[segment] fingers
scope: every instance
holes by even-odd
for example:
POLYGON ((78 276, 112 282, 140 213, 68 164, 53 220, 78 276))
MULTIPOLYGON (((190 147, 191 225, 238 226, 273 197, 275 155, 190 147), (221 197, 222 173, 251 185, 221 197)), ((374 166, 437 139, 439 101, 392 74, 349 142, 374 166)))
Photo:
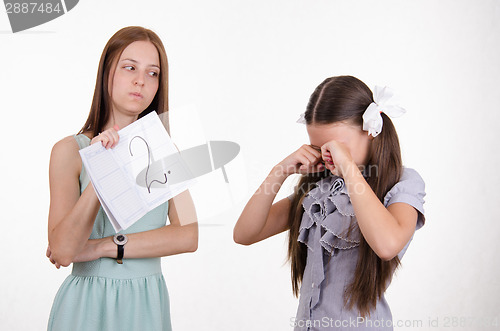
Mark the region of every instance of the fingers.
POLYGON ((50 251, 50 246, 47 247, 46 255, 49 259, 52 264, 54 264, 57 262, 52 258, 51 249, 50 251))
POLYGON ((327 158, 326 162, 325 160, 325 165, 326 169, 328 169, 332 174, 337 176, 342 177, 341 173, 339 169, 332 160, 327 158))
POLYGON ((300 161, 307 161, 302 163, 305 164, 308 162, 314 164, 318 162, 321 157, 321 153, 320 152, 309 145, 303 145, 299 150, 299 155, 303 156, 303 159, 300 161))
POLYGON ((116 124, 114 127, 106 130, 102 132, 97 136, 92 139, 91 144, 92 144, 96 143, 100 141, 105 148, 107 149, 115 147, 118 144, 119 138, 118 132, 119 128, 116 124))
POLYGON ((304 150, 308 152, 313 156, 317 158, 321 157, 321 151, 315 148, 310 145, 304 144, 302 147, 304 150))
POLYGON ((297 165, 301 165, 298 168, 298 172, 302 174, 313 173, 317 172, 324 171, 324 164, 320 163, 321 157, 321 153, 317 150, 309 145, 303 145, 297 152, 297 165))
POLYGON ((49 257, 50 262, 55 265, 55 266, 58 270, 61 266, 60 264, 53 259, 51 255, 49 257))
POLYGON ((325 164, 333 165, 334 163, 333 164, 333 160, 330 153, 327 154, 326 152, 322 157, 322 158, 325 162, 325 164))
POLYGON ((114 147, 118 143, 119 137, 116 131, 112 128, 105 131, 101 133, 98 137, 101 137, 100 140, 101 141, 103 146, 107 149, 114 147))
POLYGON ((313 173, 317 172, 324 171, 324 164, 321 164, 321 152, 309 145, 304 144, 298 149, 293 153, 291 154, 280 163, 284 170, 287 175, 294 173, 298 173, 302 174, 313 173))
POLYGON ((335 148, 334 141, 330 141, 330 142, 325 144, 321 146, 321 156, 323 160, 324 160, 326 165, 334 165, 333 158, 331 153, 331 149, 334 148, 335 148))
POLYGON ((325 157, 329 158, 327 157, 331 158, 331 154, 329 149, 330 147, 325 144, 322 146, 321 147, 321 154, 324 160, 325 157))
POLYGON ((325 170, 325 165, 321 163, 310 166, 302 165, 299 168, 299 173, 304 174, 314 173, 321 172, 325 170))
POLYGON ((47 247, 46 255, 49 259, 52 264, 54 264, 57 269, 58 269, 62 266, 54 260, 51 253, 50 246, 47 247))
POLYGON ((325 163, 325 167, 333 173, 335 174, 336 170, 337 170, 335 165, 332 163, 325 163))

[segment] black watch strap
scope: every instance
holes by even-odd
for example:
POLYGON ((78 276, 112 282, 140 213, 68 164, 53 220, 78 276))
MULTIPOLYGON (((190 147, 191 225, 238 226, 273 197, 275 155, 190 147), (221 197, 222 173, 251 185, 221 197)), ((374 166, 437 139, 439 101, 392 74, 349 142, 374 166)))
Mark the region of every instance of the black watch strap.
POLYGON ((116 259, 117 263, 122 264, 123 264, 124 247, 124 245, 119 245, 121 244, 117 245, 117 257, 116 259))
POLYGON ((117 246, 117 255, 116 260, 118 264, 123 264, 124 249, 124 245, 127 243, 128 239, 126 235, 122 234, 116 234, 113 238, 113 240, 117 246))

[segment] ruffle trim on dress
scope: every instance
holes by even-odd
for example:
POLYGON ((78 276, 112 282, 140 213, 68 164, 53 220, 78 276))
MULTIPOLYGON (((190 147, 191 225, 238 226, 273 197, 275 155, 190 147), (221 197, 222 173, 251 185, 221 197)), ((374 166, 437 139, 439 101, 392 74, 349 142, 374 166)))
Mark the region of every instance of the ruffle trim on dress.
POLYGON ((347 249, 359 246, 360 238, 359 227, 354 217, 342 215, 338 210, 327 216, 321 224, 321 227, 326 230, 324 234, 321 238, 320 242, 324 249, 333 255, 333 248, 342 249, 347 249))
POLYGON ((314 236, 315 231, 324 230, 324 234, 321 236, 319 244, 332 255, 334 248, 341 249, 347 249, 359 246, 360 238, 360 234, 359 229, 351 202, 346 188, 343 179, 337 176, 329 176, 319 181, 304 199, 302 204, 304 209, 304 212, 299 230, 298 241, 304 243, 310 250, 314 251, 314 247, 317 247, 317 243, 310 242, 314 236))

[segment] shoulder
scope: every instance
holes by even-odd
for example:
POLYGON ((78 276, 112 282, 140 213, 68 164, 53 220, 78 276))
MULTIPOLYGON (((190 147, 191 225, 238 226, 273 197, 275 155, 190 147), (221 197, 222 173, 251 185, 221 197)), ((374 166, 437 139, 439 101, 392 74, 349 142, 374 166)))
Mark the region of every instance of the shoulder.
POLYGON ((79 149, 79 147, 77 141, 74 136, 69 136, 60 140, 53 146, 51 154, 51 158, 54 157, 64 156, 66 157, 77 154, 79 149))
POLYGON ((421 184, 425 187, 425 184, 422 177, 421 176, 416 170, 411 168, 403 167, 403 172, 400 181, 397 183, 405 181, 410 181, 421 184))
POLYGON ((396 202, 404 202, 413 206, 423 214, 423 207, 425 194, 425 183, 423 179, 417 171, 411 168, 404 167, 402 175, 398 183, 397 183, 389 190, 384 199, 384 205, 387 206, 396 202))
POLYGON ((74 136, 69 136, 62 139, 55 144, 52 149, 50 159, 50 170, 62 170, 65 168, 70 171, 75 171, 79 173, 81 169, 81 159, 79 153, 79 146, 74 136))
POLYGON ((405 203, 413 207, 417 210, 418 214, 416 229, 420 229, 425 223, 424 210, 425 184, 419 173, 413 169, 404 167, 402 175, 398 183, 393 186, 386 195, 384 199, 384 205, 387 207, 394 203, 405 203))
POLYGON ((393 187, 388 193, 394 193, 394 191, 398 192, 402 191, 403 192, 421 192, 425 194, 425 183, 423 179, 419 173, 415 170, 411 168, 403 167, 403 171, 400 179, 393 187))

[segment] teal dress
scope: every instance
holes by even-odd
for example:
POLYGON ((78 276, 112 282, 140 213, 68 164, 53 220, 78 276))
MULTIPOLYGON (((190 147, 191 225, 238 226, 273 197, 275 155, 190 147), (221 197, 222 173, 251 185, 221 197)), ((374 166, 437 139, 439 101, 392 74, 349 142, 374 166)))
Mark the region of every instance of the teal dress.
MULTIPOLYGON (((124 259, 122 264, 118 264, 114 258, 100 258, 91 262, 74 263, 72 272, 65 280, 58 291, 53 304, 48 323, 48 330, 74 331, 121 330, 133 330, 164 331, 171 330, 169 299, 167 288, 161 269, 161 258, 124 259)), ((126 234, 147 231, 165 226, 168 210, 168 201, 148 213, 128 229, 121 232, 126 234)), ((96 217, 90 239, 94 239, 113 236, 115 232, 107 216, 101 207, 96 217)), ((82 163, 82 169, 79 180, 81 194, 89 183, 89 178, 82 163)), ((87 147, 90 143, 90 139, 82 134, 74 136, 80 148, 87 147)))

